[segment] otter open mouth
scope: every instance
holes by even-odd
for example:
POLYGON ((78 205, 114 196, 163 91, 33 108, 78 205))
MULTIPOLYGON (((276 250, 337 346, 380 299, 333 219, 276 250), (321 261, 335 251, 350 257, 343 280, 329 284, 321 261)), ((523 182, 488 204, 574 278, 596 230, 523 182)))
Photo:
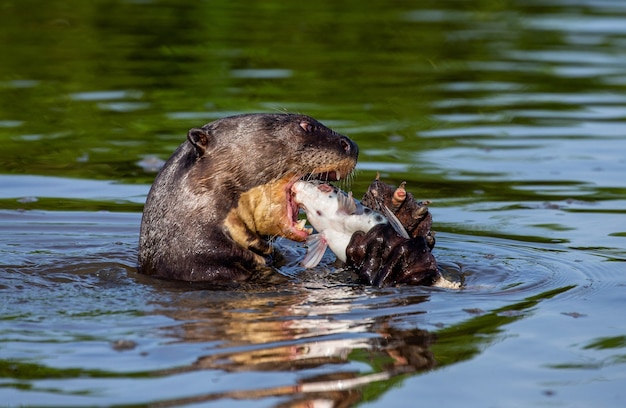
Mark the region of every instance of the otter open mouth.
POLYGON ((342 165, 319 167, 313 172, 306 174, 291 173, 271 182, 257 186, 241 194, 236 207, 232 209, 224 224, 233 239, 243 247, 254 248, 260 253, 265 253, 269 251, 269 245, 261 243, 262 237, 274 237, 278 236, 301 242, 305 241, 313 231, 306 227, 306 219, 299 220, 299 210, 300 204, 294 200, 292 189, 295 182, 299 180, 313 181, 317 180, 326 183, 342 180, 343 175, 349 176, 355 164, 350 162, 342 165))

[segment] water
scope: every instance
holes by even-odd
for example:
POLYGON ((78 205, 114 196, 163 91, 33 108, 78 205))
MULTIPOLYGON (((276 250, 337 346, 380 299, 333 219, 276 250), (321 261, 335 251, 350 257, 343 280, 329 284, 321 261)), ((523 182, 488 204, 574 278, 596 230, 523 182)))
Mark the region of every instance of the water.
POLYGON ((626 307, 626 54, 625 5, 618 1, 382 2, 319 1, 305 7, 293 2, 97 1, 4 1, 0 21, 3 54, 0 81, 0 406, 355 406, 521 406, 616 407, 625 404, 626 307), (232 113, 289 111, 306 113, 354 139, 360 146, 358 173, 348 187, 359 197, 378 171, 389 184, 407 180, 407 188, 421 199, 430 199, 437 237, 435 255, 445 273, 466 283, 463 291, 415 287, 376 289, 350 284, 329 253, 318 268, 307 272, 296 266, 305 249, 287 241, 276 242, 288 260, 280 269, 291 281, 278 287, 245 286, 239 289, 216 291, 181 283, 164 282, 138 275, 134 269, 142 205, 156 170, 192 128, 232 113))

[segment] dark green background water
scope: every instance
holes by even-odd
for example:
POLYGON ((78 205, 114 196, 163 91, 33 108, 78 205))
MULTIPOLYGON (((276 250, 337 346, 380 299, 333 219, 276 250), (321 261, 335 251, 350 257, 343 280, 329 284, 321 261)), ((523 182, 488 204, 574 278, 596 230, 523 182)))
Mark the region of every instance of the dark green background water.
POLYGON ((623 406, 625 402, 626 302, 626 3, 619 1, 319 1, 308 3, 267 1, 20 1, 0 1, 0 405, 97 405, 290 406, 307 403, 376 406, 623 406), (307 272, 296 266, 305 249, 290 242, 278 242, 290 261, 280 269, 293 280, 287 286, 215 292, 147 279, 134 272, 141 209, 156 169, 184 139, 188 129, 234 113, 280 111, 306 113, 356 141, 361 149, 357 175, 347 187, 360 197, 378 170, 385 181, 396 184, 404 180, 417 197, 431 200, 438 240, 435 255, 446 272, 466 280, 467 288, 460 291, 419 288, 372 289, 345 284, 329 253, 319 268, 307 272))

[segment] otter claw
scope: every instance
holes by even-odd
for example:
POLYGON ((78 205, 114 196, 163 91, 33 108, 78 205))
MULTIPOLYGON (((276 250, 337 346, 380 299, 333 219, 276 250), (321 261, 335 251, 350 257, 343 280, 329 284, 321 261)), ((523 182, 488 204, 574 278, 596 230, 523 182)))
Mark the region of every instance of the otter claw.
POLYGON ((425 214, 428 213, 428 208, 425 206, 424 206, 417 208, 412 214, 412 218, 416 219, 417 220, 424 217, 425 214))

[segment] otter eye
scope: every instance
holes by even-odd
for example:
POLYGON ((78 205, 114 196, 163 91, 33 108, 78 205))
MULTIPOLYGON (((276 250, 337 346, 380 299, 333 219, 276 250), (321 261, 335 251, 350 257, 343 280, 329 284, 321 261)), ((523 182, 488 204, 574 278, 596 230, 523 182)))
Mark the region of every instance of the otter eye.
POLYGON ((374 217, 376 222, 381 222, 383 221, 383 217, 380 215, 378 214, 374 217))
POLYGON ((371 209, 366 207, 367 208, 363 208, 365 209, 363 210, 365 214, 370 214, 372 210, 371 209))

